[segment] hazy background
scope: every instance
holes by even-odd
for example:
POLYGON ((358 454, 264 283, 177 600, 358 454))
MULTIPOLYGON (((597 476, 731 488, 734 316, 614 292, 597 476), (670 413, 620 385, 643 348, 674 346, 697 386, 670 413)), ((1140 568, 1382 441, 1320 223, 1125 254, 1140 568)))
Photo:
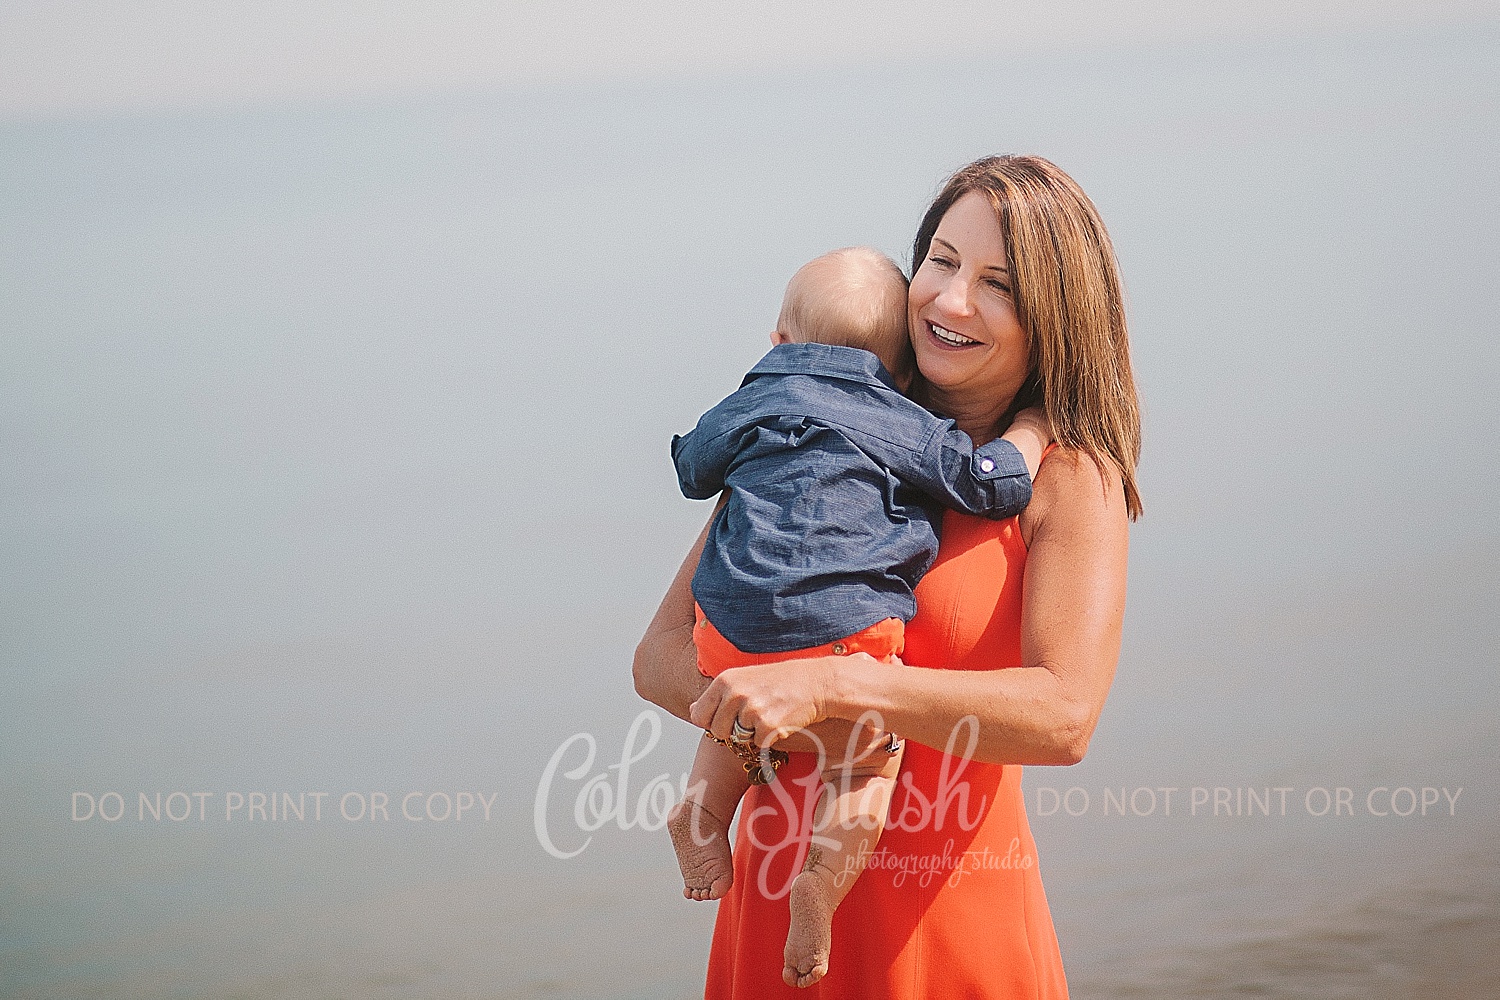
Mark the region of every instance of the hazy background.
MULTIPOLYGON (((593 735, 604 774, 643 707, 629 685, 629 653, 708 509, 678 496, 666 448, 762 354, 784 281, 804 259, 837 245, 874 244, 903 260, 921 210, 948 171, 987 152, 1041 152, 1078 177, 1112 228, 1125 277, 1145 418, 1144 519, 1132 529, 1131 593, 1119 676, 1087 761, 1071 770, 1028 769, 1029 797, 1083 787, 1091 808, 1032 818, 1075 996, 1493 996, 1500 990, 1500 876, 1496 848, 1500 376, 1493 299, 1500 267, 1500 9, 1482 3, 1152 4, 1071 3, 1036 8, 778 3, 740 10, 669 4, 595 11, 582 4, 7 4, 0 19, 0 995, 56 997, 695 996, 713 908, 682 901, 663 833, 608 825, 572 860, 550 858, 534 833, 533 802, 547 760, 575 732, 593 735), (225 793, 326 791, 323 822, 224 822, 225 793), (1190 787, 1290 787, 1287 817, 1184 814, 1190 787), (1368 816, 1364 797, 1377 787, 1462 789, 1452 815, 1368 816), (401 821, 404 793, 494 795, 490 821, 401 821), (137 820, 137 793, 212 792, 205 821, 137 820), (1105 788, 1178 787, 1171 816, 1104 815, 1105 788), (339 795, 390 793, 393 822, 344 822, 339 795), (124 796, 124 819, 72 821, 76 791, 124 796), (1308 816, 1307 789, 1350 787, 1356 816, 1308 816)), ((662 741, 631 771, 630 792, 685 767, 695 734, 664 718, 662 741)), ((581 845, 572 802, 583 782, 559 777, 547 821, 560 847, 581 845)))

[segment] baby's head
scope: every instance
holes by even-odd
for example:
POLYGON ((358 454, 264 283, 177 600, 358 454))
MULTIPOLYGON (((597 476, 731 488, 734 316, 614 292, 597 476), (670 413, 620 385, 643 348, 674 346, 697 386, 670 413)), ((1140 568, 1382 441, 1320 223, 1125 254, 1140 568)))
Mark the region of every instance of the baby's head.
POLYGON ((883 254, 870 248, 854 247, 832 251, 804 265, 788 284, 776 330, 772 335, 773 343, 814 343, 861 348, 873 352, 892 375, 901 391, 907 390, 916 369, 907 328, 907 279, 897 264, 883 254))

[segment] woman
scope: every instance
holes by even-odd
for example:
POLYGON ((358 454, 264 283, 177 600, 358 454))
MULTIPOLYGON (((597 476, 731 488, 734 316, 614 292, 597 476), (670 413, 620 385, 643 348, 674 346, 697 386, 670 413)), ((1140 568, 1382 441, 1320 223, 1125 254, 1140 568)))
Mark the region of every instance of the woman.
POLYGON ((1030 507, 1018 518, 997 522, 947 512, 937 561, 917 589, 918 613, 908 627, 903 665, 856 657, 808 659, 729 670, 710 683, 695 670, 691 581, 704 536, 682 565, 636 653, 636 688, 645 698, 724 739, 750 728, 759 742, 794 751, 845 740, 866 711, 909 740, 885 835, 835 917, 829 974, 809 991, 792 990, 780 981, 788 918, 783 891, 802 863, 811 819, 799 783, 818 767, 815 754, 795 752, 777 784, 759 787, 742 805, 733 887, 720 904, 709 965, 708 997, 1065 997, 1068 992, 1022 800, 1020 764, 1071 764, 1082 758, 1105 701, 1119 651, 1126 578, 1127 523, 1141 511, 1134 473, 1139 447, 1139 422, 1116 265, 1106 232, 1091 202, 1066 174, 1040 157, 996 157, 973 163, 951 177, 927 212, 915 238, 908 316, 920 377, 913 396, 982 443, 999 435, 1022 406, 1042 404, 1059 442, 1037 473, 1030 507))

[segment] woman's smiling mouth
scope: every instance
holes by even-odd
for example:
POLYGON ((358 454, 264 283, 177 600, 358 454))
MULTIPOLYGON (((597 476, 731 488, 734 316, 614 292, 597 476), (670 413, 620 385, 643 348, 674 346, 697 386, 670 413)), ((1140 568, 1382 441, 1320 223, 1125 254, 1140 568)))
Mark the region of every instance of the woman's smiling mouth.
POLYGON ((927 325, 932 334, 939 342, 952 347, 964 347, 976 345, 981 342, 960 335, 929 321, 927 325))

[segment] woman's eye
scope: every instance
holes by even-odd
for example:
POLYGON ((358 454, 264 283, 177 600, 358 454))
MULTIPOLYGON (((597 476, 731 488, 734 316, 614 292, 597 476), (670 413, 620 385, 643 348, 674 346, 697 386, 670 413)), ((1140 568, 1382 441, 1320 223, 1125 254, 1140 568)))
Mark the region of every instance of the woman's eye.
POLYGON ((937 266, 948 268, 953 266, 952 261, 945 257, 935 254, 928 257, 929 262, 937 266))
POLYGON ((1009 285, 1002 281, 992 279, 988 283, 990 287, 998 291, 1002 294, 1007 295, 1011 295, 1011 290, 1009 285))

